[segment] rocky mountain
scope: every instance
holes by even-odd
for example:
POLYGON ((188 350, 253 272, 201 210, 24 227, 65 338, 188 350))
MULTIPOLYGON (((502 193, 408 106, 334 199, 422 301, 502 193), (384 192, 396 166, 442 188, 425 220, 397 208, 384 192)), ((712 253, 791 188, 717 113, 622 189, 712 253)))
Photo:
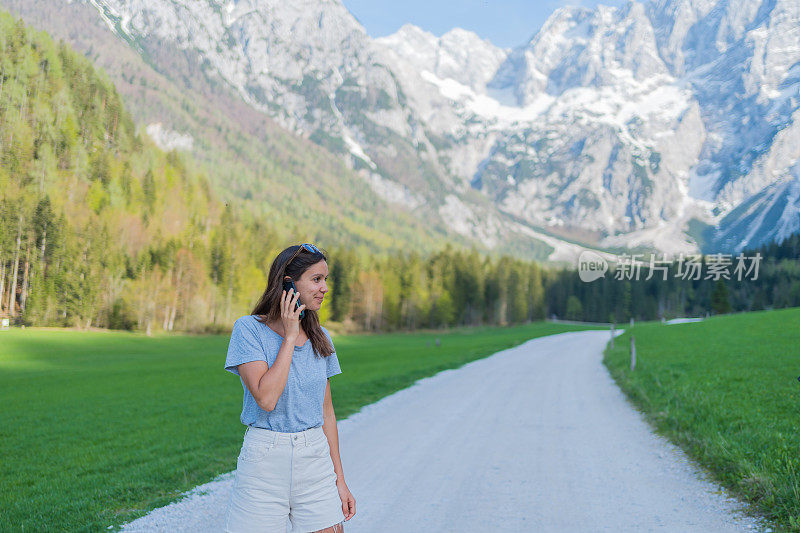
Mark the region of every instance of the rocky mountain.
POLYGON ((438 38, 408 24, 390 37, 371 39, 339 0, 301 0, 289 3, 272 0, 89 0, 111 30, 145 56, 154 68, 168 74, 171 63, 155 52, 154 42, 190 53, 205 78, 229 87, 244 101, 286 128, 341 156, 378 196, 416 216, 438 221, 457 234, 492 247, 524 237, 527 246, 539 239, 555 249, 551 258, 565 258, 572 241, 608 249, 635 247, 668 251, 734 251, 782 237, 799 228, 798 192, 800 52, 800 5, 794 0, 663 0, 612 7, 558 9, 529 41, 511 50, 501 49, 469 32, 457 28, 438 38))
POLYGON ((690 171, 690 195, 710 202, 715 226, 709 236, 718 247, 735 249, 781 239, 800 229, 800 212, 798 208, 798 159, 800 155, 800 113, 800 4, 794 1, 752 2, 739 0, 726 2, 661 2, 650 6, 649 15, 660 30, 657 34, 659 52, 672 72, 690 86, 701 108, 706 135, 698 162, 690 171))
POLYGON ((402 100, 393 73, 372 55, 368 35, 339 1, 306 0, 289 3, 267 0, 176 2, 151 1, 91 0, 108 25, 136 47, 154 38, 196 52, 205 72, 234 88, 243 99, 257 109, 267 112, 286 128, 310 139, 334 152, 350 152, 364 169, 382 169, 381 177, 393 176, 396 196, 411 208, 423 200, 417 196, 433 183, 440 181, 433 157, 427 162, 417 154, 419 142, 424 140, 417 134, 418 127, 407 108, 399 104, 402 100), (369 156, 362 148, 370 144, 369 156))
POLYGON ((797 173, 792 170, 800 154, 797 120, 800 53, 800 8, 796 2, 683 2, 673 0, 644 4, 633 2, 619 8, 561 8, 528 43, 509 52, 487 83, 479 86, 433 70, 422 49, 432 47, 408 28, 381 40, 406 82, 422 98, 435 92, 449 100, 457 122, 429 120, 434 133, 448 139, 440 152, 463 163, 462 149, 481 154, 480 161, 448 168, 498 203, 501 209, 537 226, 593 232, 601 246, 650 246, 670 252, 691 250, 702 244, 705 250, 736 250, 784 237, 798 229, 797 173))

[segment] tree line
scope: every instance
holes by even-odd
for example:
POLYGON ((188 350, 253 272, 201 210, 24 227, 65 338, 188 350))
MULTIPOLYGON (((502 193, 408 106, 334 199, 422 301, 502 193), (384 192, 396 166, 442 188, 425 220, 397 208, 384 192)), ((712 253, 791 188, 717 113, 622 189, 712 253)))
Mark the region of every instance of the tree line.
POLYGON ((622 279, 609 275, 590 282, 583 282, 575 271, 561 270, 546 284, 548 315, 574 320, 621 323, 630 319, 644 320, 741 312, 800 306, 800 233, 796 233, 777 243, 772 243, 735 254, 714 254, 699 256, 697 263, 697 276, 686 276, 687 263, 676 260, 666 262, 660 270, 652 272, 647 261, 641 268, 637 279, 622 279), (745 259, 743 263, 749 271, 735 272, 739 254, 745 259), (718 268, 726 262, 730 263, 729 268, 718 268), (753 268, 753 262, 758 262, 757 271, 753 268))
MULTIPOLYGON (((289 227, 219 198, 207 176, 176 152, 163 152, 138 133, 114 86, 82 56, 0 12, 0 315, 18 324, 114 328, 147 331, 219 331, 228 329, 237 316, 248 313, 263 289, 270 260, 288 243, 309 241, 328 246, 331 294, 323 306, 321 317, 368 331, 446 327, 455 325, 512 324, 552 317, 591 321, 621 321, 800 305, 797 236, 759 250, 765 258, 758 281, 654 279, 646 281, 604 279, 582 283, 574 270, 558 270, 510 257, 488 257, 477 252, 448 246, 434 253, 370 251, 370 247, 352 245, 347 238, 289 227)), ((326 228, 325 220, 316 220, 314 227, 326 228)))
POLYGON ((369 262, 360 262, 345 250, 336 250, 330 257, 330 273, 333 285, 329 316, 336 321, 352 320, 361 328, 369 330, 411 329, 466 325, 503 325, 550 318, 603 323, 622 323, 631 320, 656 320, 800 306, 800 236, 798 232, 779 242, 734 254, 699 255, 695 257, 697 269, 687 275, 687 262, 679 259, 664 262, 652 272, 647 261, 635 268, 639 273, 620 276, 613 271, 594 281, 582 281, 576 269, 556 269, 508 257, 486 258, 476 252, 448 248, 424 259, 415 254, 398 254, 369 262), (736 272, 736 255, 741 255, 747 271, 736 272), (728 260, 730 268, 720 268, 728 260))
POLYGON ((379 331, 399 329, 435 328, 459 325, 506 324, 540 320, 545 317, 544 269, 538 264, 505 256, 495 259, 482 256, 475 250, 459 250, 448 247, 425 258, 416 253, 398 253, 381 258, 360 259, 346 249, 332 249, 329 259, 331 295, 329 308, 323 307, 323 317, 339 322, 353 322, 362 330, 379 331))

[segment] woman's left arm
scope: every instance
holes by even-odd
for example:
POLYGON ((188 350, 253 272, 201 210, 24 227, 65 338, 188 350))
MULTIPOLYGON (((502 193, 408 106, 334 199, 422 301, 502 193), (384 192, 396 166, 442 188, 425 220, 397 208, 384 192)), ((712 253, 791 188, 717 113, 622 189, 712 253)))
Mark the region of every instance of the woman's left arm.
POLYGON ((329 379, 326 384, 323 407, 323 429, 329 444, 330 453, 336 476, 336 483, 342 503, 342 509, 345 516, 345 520, 349 520, 355 513, 355 500, 346 485, 342 468, 338 442, 338 429, 334 410, 332 400, 329 379))

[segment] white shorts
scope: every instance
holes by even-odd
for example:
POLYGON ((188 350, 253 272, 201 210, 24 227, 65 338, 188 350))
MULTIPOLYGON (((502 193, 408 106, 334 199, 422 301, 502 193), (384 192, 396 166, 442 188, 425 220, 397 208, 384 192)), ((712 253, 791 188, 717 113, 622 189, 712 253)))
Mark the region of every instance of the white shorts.
POLYGON ((282 433, 259 428, 249 427, 245 435, 243 445, 238 458, 234 484, 227 512, 225 532, 234 533, 272 532, 285 533, 288 517, 293 531, 310 532, 326 528, 344 521, 344 516, 338 491, 327 439, 321 427, 294 433, 282 433))

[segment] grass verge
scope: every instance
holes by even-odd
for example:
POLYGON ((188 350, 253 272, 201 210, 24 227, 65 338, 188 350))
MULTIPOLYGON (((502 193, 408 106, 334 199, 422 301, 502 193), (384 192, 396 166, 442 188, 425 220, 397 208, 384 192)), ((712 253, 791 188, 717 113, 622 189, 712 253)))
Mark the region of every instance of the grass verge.
POLYGON ((604 362, 617 383, 643 412, 658 431, 676 443, 712 473, 722 484, 747 501, 758 511, 781 528, 800 532, 800 382, 800 308, 791 309, 714 317, 701 322, 666 326, 656 323, 638 325, 616 338, 615 348, 606 348, 604 362), (630 334, 635 336, 637 361, 635 371, 630 371, 630 334))

